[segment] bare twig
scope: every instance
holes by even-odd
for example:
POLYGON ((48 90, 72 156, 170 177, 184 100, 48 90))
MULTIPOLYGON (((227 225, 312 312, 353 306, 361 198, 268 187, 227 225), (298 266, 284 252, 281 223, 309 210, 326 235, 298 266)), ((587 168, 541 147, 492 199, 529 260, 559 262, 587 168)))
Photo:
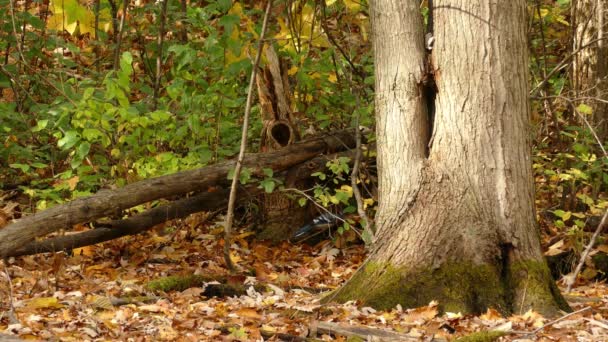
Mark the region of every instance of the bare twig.
POLYGON ((315 201, 314 197, 306 193, 306 192, 296 188, 286 188, 281 191, 286 192, 294 192, 304 197, 320 210, 331 215, 332 216, 337 220, 343 222, 347 222, 343 218, 335 214, 322 205, 315 201))
MULTIPOLYGON (((552 103, 547 99, 543 99, 542 102, 543 106, 547 119, 544 120, 544 129, 545 133, 549 135, 549 122, 554 129, 557 124, 557 118, 553 109, 551 105, 552 103)), ((541 40, 541 44, 543 56, 547 56, 545 35, 544 34, 544 22, 543 17, 541 14, 541 4, 540 0, 536 0, 536 8, 538 15, 539 19, 538 21, 541 40)), ((537 65, 537 67, 542 73, 543 80, 547 78, 547 62, 545 58, 542 59, 542 66, 537 55, 533 59, 537 65)), ((547 83, 545 83, 539 91, 542 96, 547 96, 547 83)))
POLYGON ((189 1, 187 0, 181 0, 180 3, 181 7, 183 24, 182 28, 180 32, 180 39, 183 44, 189 43, 188 42, 188 37, 187 30, 188 26, 185 24, 187 21, 187 8, 189 1))
POLYGON ((332 44, 332 45, 336 47, 340 53, 347 62, 351 68, 353 72, 363 79, 365 79, 365 73, 361 69, 357 67, 349 56, 346 52, 333 36, 327 24, 326 8, 326 4, 325 0, 321 0, 322 9, 323 17, 320 23, 323 30, 332 44))
POLYGON ((11 277, 10 277, 8 269, 6 265, 6 260, 4 266, 4 271, 8 284, 9 307, 9 309, 8 316, 10 324, 14 324, 19 323, 19 322, 15 314, 14 301, 13 289, 11 277))
POLYGON ((564 96, 555 96, 553 97, 558 98, 563 100, 569 103, 573 110, 575 114, 577 114, 589 129, 594 138, 602 152, 604 156, 604 157, 608 158, 608 153, 604 147, 603 145, 604 143, 599 137, 597 133, 593 127, 586 118, 585 115, 580 113, 577 109, 574 100, 568 98, 564 96))
POLYGON ((118 69, 119 63, 122 39, 122 34, 124 30, 124 26, 126 19, 127 15, 128 7, 130 0, 123 0, 124 2, 123 10, 121 19, 119 27, 117 34, 116 43, 114 54, 113 69, 116 70, 118 69))
POLYGON ((165 27, 167 14, 168 0, 164 0, 162 5, 160 19, 159 31, 157 39, 158 45, 158 49, 156 61, 156 70, 154 83, 153 98, 153 110, 157 109, 159 93, 161 78, 162 65, 163 47, 165 31, 165 27))
POLYGON ((586 48, 598 42, 607 39, 605 38, 598 38, 600 39, 595 39, 588 42, 588 43, 581 46, 577 49, 568 55, 553 68, 545 77, 545 78, 532 89, 529 94, 530 96, 534 96, 539 90, 543 88, 553 75, 567 66, 570 60, 574 57, 581 51, 586 48))
POLYGON ((27 63, 23 54, 23 52, 19 43, 19 37, 17 33, 17 28, 16 30, 17 25, 15 21, 15 7, 14 0, 10 0, 9 5, 12 27, 12 29, 15 41, 15 46, 17 50, 18 54, 20 58, 23 62, 24 64, 28 64, 27 63))
MULTIPOLYGON (((601 221, 589 242, 585 250, 581 256, 581 258, 574 272, 566 277, 567 288, 566 293, 570 292, 574 283, 584 264, 597 238, 602 231, 606 223, 608 216, 608 210, 606 210, 603 216, 601 221)), ((608 154, 603 145, 602 141, 595 130, 586 118, 585 115, 580 113, 577 109, 574 102, 570 98, 560 96, 559 98, 561 98, 569 103, 573 110, 582 120, 588 128, 599 146, 605 158, 608 158, 608 154)))
POLYGON ((264 44, 264 38, 266 30, 271 7, 272 7, 272 0, 268 0, 264 16, 261 33, 259 38, 257 54, 252 68, 249 86, 243 123, 241 142, 239 154, 236 162, 234 174, 231 187, 225 224, 224 253, 224 257, 226 265, 231 272, 235 272, 235 267, 230 257, 230 248, 232 231, 232 227, 234 219, 234 208, 236 200, 236 193, 246 147, 247 145, 248 124, 252 105, 253 94, 253 90, 258 67, 261 57, 264 44))
POLYGON ((589 242, 585 250, 581 256, 581 258, 573 274, 566 277, 567 287, 566 292, 568 293, 571 291, 572 287, 575 282, 576 278, 580 272, 596 240, 599 235, 603 230, 606 224, 608 216, 608 211, 607 209, 603 216, 601 221, 589 242))
MULTIPOLYGON (((304 197, 309 201, 321 211, 326 213, 330 215, 337 221, 344 223, 349 223, 345 219, 328 210, 328 209, 317 202, 315 200, 312 196, 308 195, 305 191, 300 190, 296 188, 288 188, 281 191, 288 192, 294 192, 304 197)), ((298 241, 299 242, 304 241, 313 237, 323 232, 318 232, 302 240, 298 241)), ((363 240, 363 236, 356 228, 352 230, 363 240)))
MULTIPOLYGON (((365 244, 369 246, 374 236, 373 223, 367 215, 365 210, 362 196, 357 183, 360 178, 360 164, 362 155, 361 138, 361 132, 359 128, 359 123, 360 115, 358 110, 355 111, 356 143, 356 151, 354 165, 351 174, 351 185, 357 205, 357 210, 361 219, 364 233, 363 235, 365 244)), ((358 94, 357 96, 357 104, 360 102, 358 94)), ((360 108, 358 104, 356 109, 360 108)))
POLYGON ((94 48, 95 58, 94 64, 97 72, 99 73, 100 69, 100 49, 99 30, 99 26, 100 6, 101 0, 95 0, 94 11, 94 30, 95 36, 94 40, 96 44, 94 48))
POLYGON ((531 332, 512 332, 515 334, 519 334, 526 335, 523 337, 531 336, 536 334, 546 328, 574 315, 587 311, 591 309, 592 308, 588 306, 573 312, 564 315, 554 320, 547 323, 531 332))

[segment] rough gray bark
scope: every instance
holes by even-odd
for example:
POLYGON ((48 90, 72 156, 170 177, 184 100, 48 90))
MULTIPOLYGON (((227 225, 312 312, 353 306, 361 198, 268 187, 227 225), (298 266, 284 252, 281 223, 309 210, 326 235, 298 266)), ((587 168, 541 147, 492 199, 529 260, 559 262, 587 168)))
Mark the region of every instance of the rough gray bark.
POLYGON ((608 0, 574 0, 572 6, 572 16, 574 23, 573 52, 579 52, 574 56, 572 72, 573 87, 577 98, 581 98, 581 102, 591 106, 593 113, 590 121, 596 130, 601 140, 605 141, 608 137, 608 104, 606 100, 608 96, 608 45, 606 32, 608 15, 608 0))
POLYGON ((435 45, 431 62, 438 91, 436 99, 432 139, 427 136, 425 99, 421 86, 424 82, 424 33, 417 1, 377 0, 372 3, 371 12, 376 71, 376 105, 380 191, 376 239, 368 260, 349 282, 332 297, 341 301, 355 299, 379 308, 391 308, 398 304, 409 307, 425 305, 436 298, 445 310, 480 313, 493 306, 505 313, 526 311, 530 308, 553 314, 567 306, 551 279, 542 255, 535 219, 530 145, 527 70, 527 52, 525 34, 526 1, 500 1, 434 0, 435 45), (428 158, 424 155, 428 144, 430 148, 428 158))

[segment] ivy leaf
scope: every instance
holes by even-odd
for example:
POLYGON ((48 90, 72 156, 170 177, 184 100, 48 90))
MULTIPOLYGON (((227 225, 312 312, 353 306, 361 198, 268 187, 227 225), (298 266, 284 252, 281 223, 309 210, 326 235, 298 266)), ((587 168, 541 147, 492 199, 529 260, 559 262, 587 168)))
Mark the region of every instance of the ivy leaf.
POLYGON ((263 171, 264 175, 268 178, 274 177, 273 176, 273 170, 269 168, 264 168, 263 171))
POLYGON ((63 138, 59 139, 57 143, 58 147, 63 149, 64 150, 70 149, 72 147, 78 142, 80 141, 80 137, 77 131, 73 130, 71 130, 66 132, 63 138))
POLYGON ((48 123, 49 120, 45 120, 47 119, 43 120, 38 120, 37 123, 36 127, 35 127, 31 130, 34 132, 38 132, 42 130, 47 127, 48 123))
POLYGON ((316 177, 317 177, 321 180, 325 180, 327 176, 322 172, 316 172, 312 174, 311 175, 311 176, 316 177))
POLYGON ((570 211, 565 211, 561 210, 557 209, 559 210, 552 211, 553 214, 560 218, 564 221, 566 221, 570 218, 572 214, 570 211))
POLYGON ((8 165, 12 168, 19 169, 23 172, 26 173, 30 170, 30 166, 25 164, 15 163, 13 163, 8 165))
POLYGON ((266 193, 272 193, 276 186, 276 184, 273 180, 269 179, 265 179, 267 180, 263 180, 260 182, 260 186, 264 189, 266 193))
POLYGON ((247 168, 243 168, 241 171, 239 179, 241 184, 247 184, 251 179, 251 175, 252 173, 251 169, 247 168))

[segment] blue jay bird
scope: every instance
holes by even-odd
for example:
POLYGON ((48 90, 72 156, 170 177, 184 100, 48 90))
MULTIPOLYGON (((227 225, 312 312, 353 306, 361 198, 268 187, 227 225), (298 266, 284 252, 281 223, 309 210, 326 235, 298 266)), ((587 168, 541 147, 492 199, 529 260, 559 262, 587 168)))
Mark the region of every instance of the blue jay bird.
POLYGON ((315 218, 309 223, 301 227, 292 235, 290 240, 295 241, 301 240, 305 237, 311 236, 338 225, 339 223, 344 221, 344 217, 340 214, 336 214, 329 212, 325 212, 315 218))

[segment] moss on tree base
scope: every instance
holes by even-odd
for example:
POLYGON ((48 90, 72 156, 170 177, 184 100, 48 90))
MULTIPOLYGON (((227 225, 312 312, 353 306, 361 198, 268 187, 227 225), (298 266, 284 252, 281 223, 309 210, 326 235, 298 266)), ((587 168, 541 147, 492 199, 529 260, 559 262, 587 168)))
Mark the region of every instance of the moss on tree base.
POLYGON ((436 299, 443 311, 477 314, 483 313, 489 308, 494 308, 506 315, 516 312, 526 311, 531 308, 540 312, 551 315, 557 314, 559 309, 569 310, 568 306, 559 293, 545 264, 541 262, 531 261, 510 266, 507 272, 492 265, 475 265, 471 263, 449 263, 432 270, 420 268, 414 270, 406 267, 397 267, 390 264, 368 261, 345 285, 333 294, 326 297, 325 301, 335 300, 341 302, 355 299, 361 301, 363 305, 371 306, 378 309, 392 309, 398 304, 408 308, 423 306, 436 299))

